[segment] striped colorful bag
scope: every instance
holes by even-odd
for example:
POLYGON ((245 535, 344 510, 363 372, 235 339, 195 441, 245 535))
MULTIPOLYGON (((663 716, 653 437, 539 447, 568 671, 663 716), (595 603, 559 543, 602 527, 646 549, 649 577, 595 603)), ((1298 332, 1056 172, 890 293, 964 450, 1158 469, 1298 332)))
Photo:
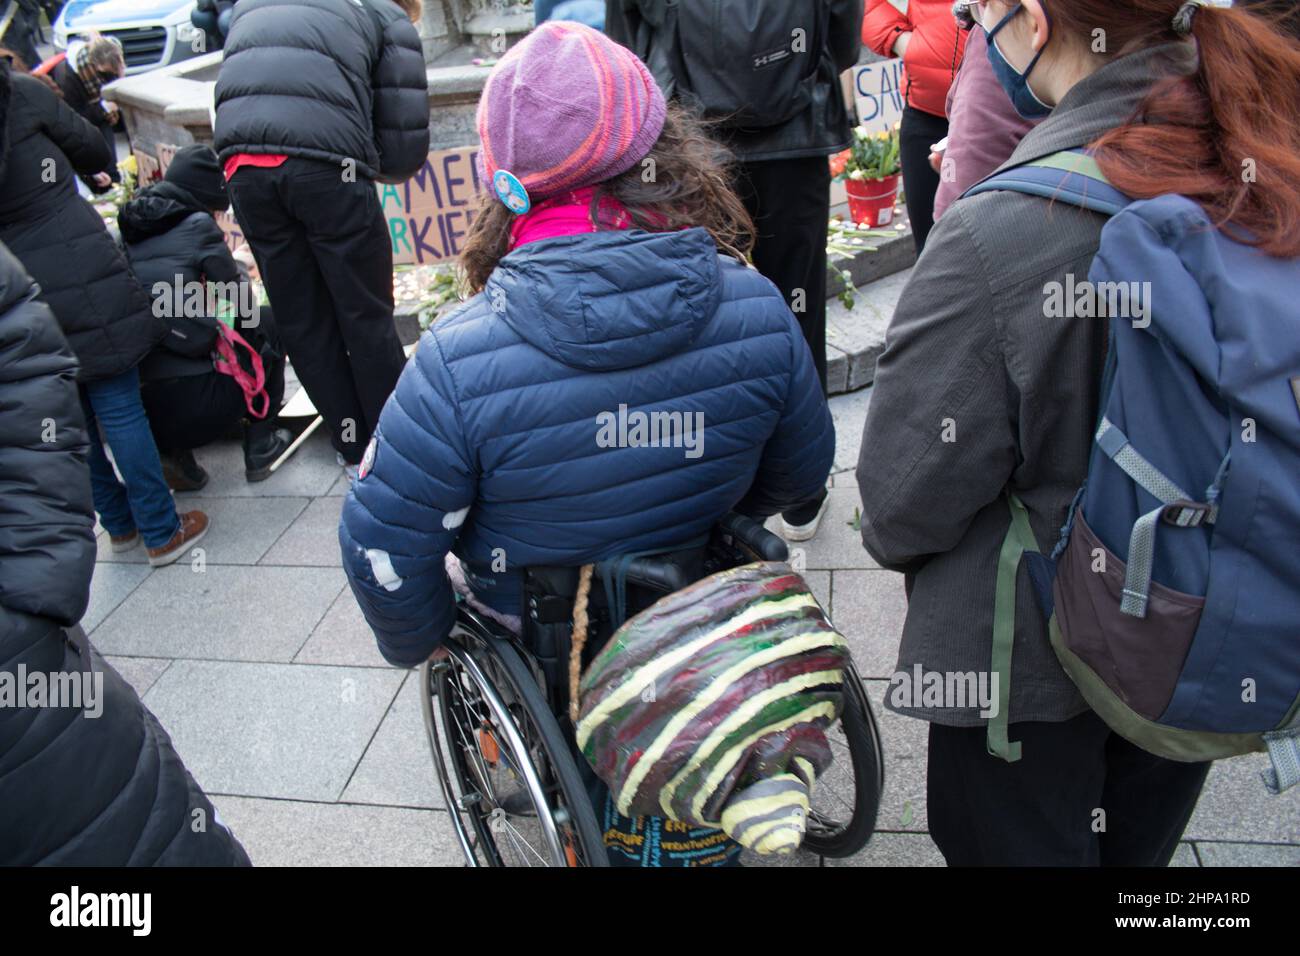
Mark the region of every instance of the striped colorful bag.
POLYGON ((847 644, 831 625, 803 579, 784 563, 762 562, 717 573, 664 598, 623 624, 593 661, 580 683, 581 707, 576 729, 578 746, 608 789, 620 814, 664 817, 696 826, 720 828, 740 844, 761 854, 790 853, 802 843, 813 782, 832 762, 825 732, 842 710, 842 674, 850 659, 847 644))

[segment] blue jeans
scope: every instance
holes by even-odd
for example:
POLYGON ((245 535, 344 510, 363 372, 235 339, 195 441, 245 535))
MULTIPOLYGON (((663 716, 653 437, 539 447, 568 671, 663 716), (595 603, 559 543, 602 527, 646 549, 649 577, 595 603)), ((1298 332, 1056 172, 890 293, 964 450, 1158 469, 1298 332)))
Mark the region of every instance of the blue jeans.
POLYGON ((170 541, 180 525, 174 502, 163 474, 160 460, 141 400, 138 370, 133 369, 112 378, 81 384, 80 390, 90 443, 89 461, 94 505, 104 527, 110 535, 119 536, 138 530, 148 548, 159 547, 170 541), (105 440, 126 485, 119 481, 105 451, 105 440))

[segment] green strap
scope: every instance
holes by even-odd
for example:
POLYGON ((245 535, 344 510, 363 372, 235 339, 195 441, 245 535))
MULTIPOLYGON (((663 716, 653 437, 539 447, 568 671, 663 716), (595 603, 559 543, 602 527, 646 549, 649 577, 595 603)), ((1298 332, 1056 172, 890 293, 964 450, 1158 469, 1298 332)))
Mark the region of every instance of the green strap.
POLYGON ((1011 521, 1000 551, 998 567, 994 613, 991 670, 998 675, 998 711, 988 722, 987 747, 989 753, 1008 762, 1017 762, 1021 757, 1021 743, 1009 741, 1009 704, 1012 655, 1015 633, 1017 574, 1024 553, 1037 551, 1038 547, 1028 520, 1027 512, 1022 502, 1013 494, 1007 493, 1011 521))
POLYGON ((1074 173, 1109 184, 1096 159, 1090 154, 1065 150, 1022 164, 1026 166, 1057 169, 1074 173))

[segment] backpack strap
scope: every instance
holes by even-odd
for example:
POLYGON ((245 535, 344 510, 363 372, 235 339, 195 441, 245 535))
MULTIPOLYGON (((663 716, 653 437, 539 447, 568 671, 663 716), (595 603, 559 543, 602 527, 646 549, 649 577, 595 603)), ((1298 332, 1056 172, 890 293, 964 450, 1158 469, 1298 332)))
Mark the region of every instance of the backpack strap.
POLYGON ((1026 163, 998 171, 968 189, 963 197, 999 190, 1017 192, 1063 202, 1110 216, 1116 214, 1130 204, 1130 199, 1109 183, 1093 155, 1083 148, 1054 153, 1026 163))
POLYGON ((1012 654, 1015 634, 1017 576, 1024 554, 1038 551, 1038 545, 1028 521, 1027 509, 1015 495, 1008 492, 1007 499, 1012 520, 1001 547, 998 564, 993 627, 991 670, 997 677, 997 712, 988 720, 987 747, 989 753, 1008 762, 1017 762, 1021 757, 1021 743, 1009 741, 1009 707, 1012 654))

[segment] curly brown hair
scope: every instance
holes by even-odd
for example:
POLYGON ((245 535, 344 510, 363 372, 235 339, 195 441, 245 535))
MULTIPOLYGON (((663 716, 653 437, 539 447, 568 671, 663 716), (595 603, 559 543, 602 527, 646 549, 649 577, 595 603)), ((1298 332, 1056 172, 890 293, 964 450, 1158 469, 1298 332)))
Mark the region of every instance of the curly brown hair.
MULTIPOLYGON (((733 157, 723 145, 709 136, 703 122, 678 104, 669 103, 662 132, 649 153, 629 170, 598 185, 591 203, 591 221, 596 224, 601 197, 610 196, 626 208, 635 228, 650 231, 668 231, 699 226, 708 231, 720 251, 745 263, 754 245, 755 230, 751 217, 731 186, 733 157)), ((469 294, 480 293, 500 260, 510 251, 511 229, 516 217, 490 193, 484 191, 459 260, 469 294)))

